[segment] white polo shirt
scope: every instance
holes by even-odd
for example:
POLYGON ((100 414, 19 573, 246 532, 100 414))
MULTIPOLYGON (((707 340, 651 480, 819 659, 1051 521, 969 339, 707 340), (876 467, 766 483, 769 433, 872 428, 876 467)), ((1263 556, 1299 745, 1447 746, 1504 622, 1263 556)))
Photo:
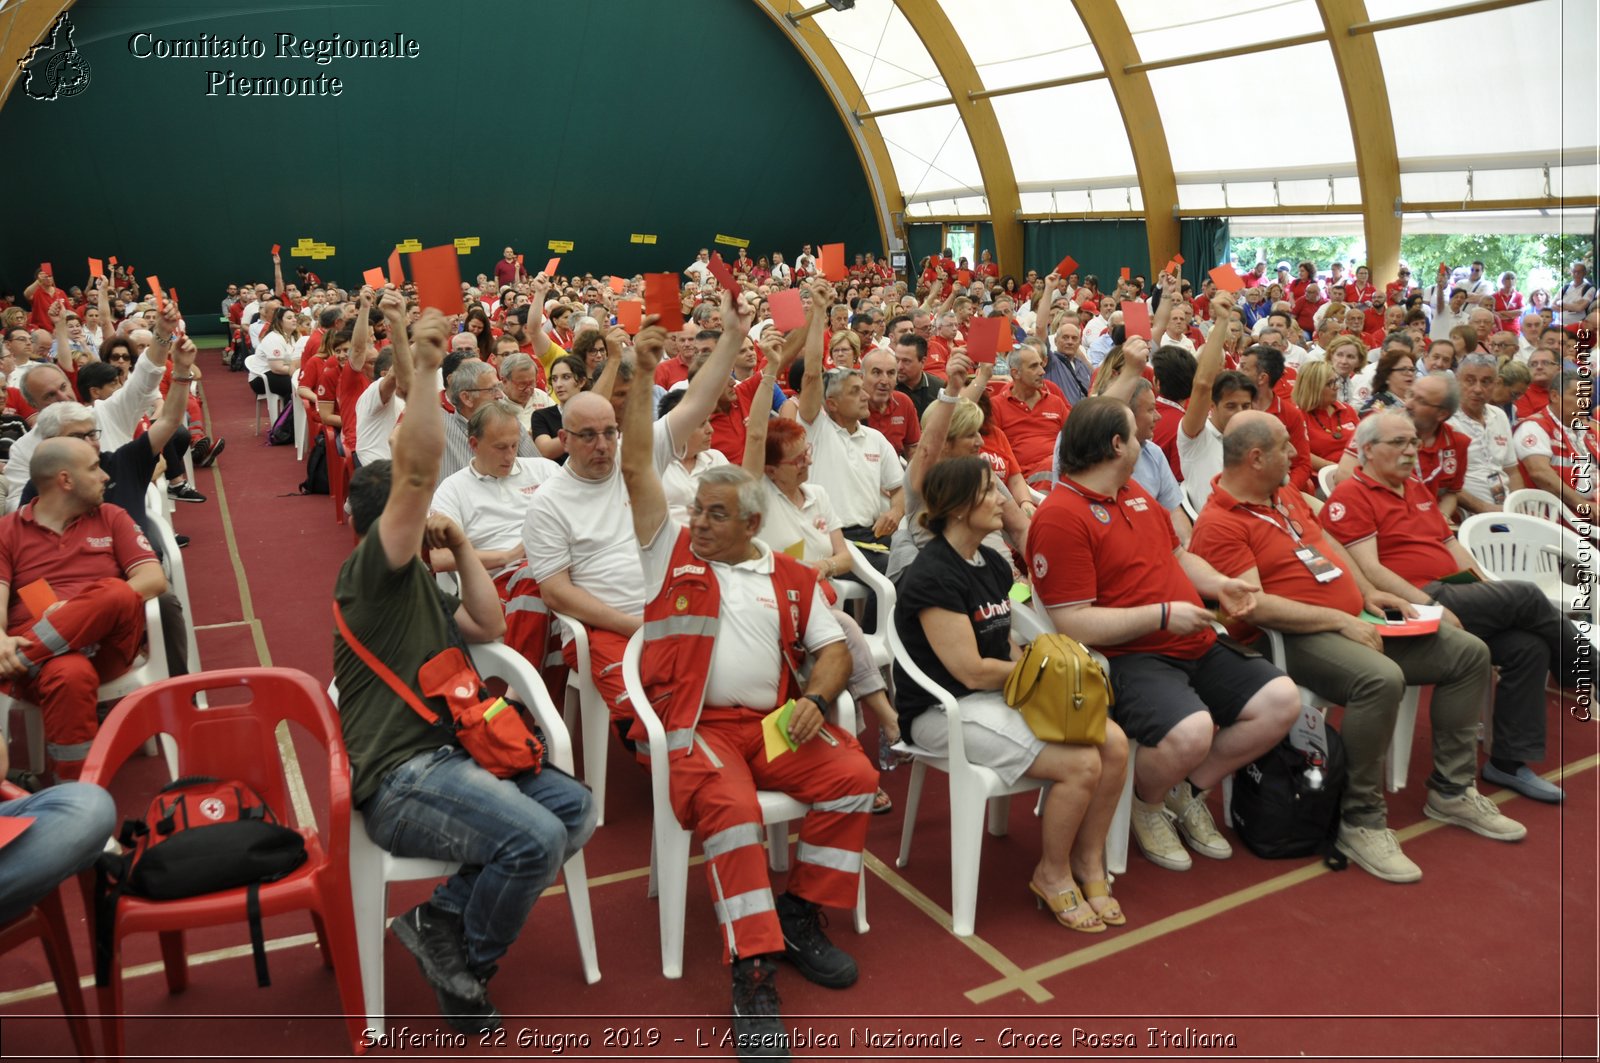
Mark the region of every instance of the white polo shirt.
MULTIPOLYGON (((633 616, 642 616, 647 593, 631 516, 631 503, 622 477, 620 457, 607 479, 596 481, 581 479, 570 462, 541 485, 523 523, 522 538, 531 574, 540 582, 557 573, 567 571, 573 583, 605 604, 633 616)), ((654 453, 658 469, 672 457, 673 446, 665 418, 653 424, 654 453)))
POLYGON ((1508 417, 1503 410, 1491 403, 1486 403, 1483 410, 1484 420, 1480 422, 1459 411, 1448 420, 1453 430, 1467 437, 1469 441, 1463 489, 1478 498, 1502 505, 1508 495, 1509 481, 1505 469, 1516 463, 1511 447, 1511 429, 1508 417))
POLYGON ((389 439, 405 408, 407 401, 396 393, 384 404, 381 395, 381 381, 375 381, 363 391, 355 406, 356 432, 356 452, 361 465, 391 458, 389 439))
POLYGON ((1223 452, 1222 435, 1208 416, 1199 435, 1190 439, 1180 425, 1177 435, 1177 443, 1181 466, 1185 473, 1183 487, 1185 494, 1196 513, 1203 509, 1212 489, 1212 480, 1223 470, 1223 452))
MULTIPOLYGON (((519 457, 510 473, 503 477, 480 473, 470 463, 442 481, 436 489, 431 508, 433 512, 449 517, 457 523, 478 551, 496 551, 512 549, 522 542, 522 529, 534 495, 540 485, 560 471, 560 465, 541 457, 519 457)), ((495 577, 509 565, 490 574, 495 577)))
MULTIPOLYGON (((763 709, 777 707, 784 663, 780 654, 780 607, 772 580, 774 562, 772 549, 758 539, 753 542, 760 554, 755 559, 734 564, 707 562, 717 579, 721 601, 720 621, 704 696, 705 704, 763 709)), ((643 567, 643 582, 652 598, 665 583, 680 525, 668 518, 649 545, 635 551, 643 567)), ((806 629, 801 639, 810 654, 844 638, 843 632, 819 591, 815 586, 806 629)))
POLYGON ((861 422, 854 433, 848 433, 824 411, 819 411, 815 421, 808 424, 801 418, 812 446, 811 479, 825 488, 844 526, 871 526, 890 506, 888 494, 903 484, 904 470, 893 447, 882 433, 861 422))
POLYGON ((802 504, 797 507, 769 478, 763 477, 762 481, 765 503, 763 521, 757 537, 775 551, 786 553, 800 561, 815 562, 834 555, 830 533, 842 527, 824 487, 808 482, 801 484, 802 504))
MULTIPOLYGON (((665 454, 667 460, 665 465, 658 464, 657 471, 660 476, 670 515, 673 520, 686 526, 689 522, 688 508, 695 498, 700 475, 710 468, 729 464, 726 458, 720 451, 708 447, 696 456, 694 468, 690 470, 685 468, 683 461, 672 457, 670 451, 665 454)), ((658 461, 663 455, 658 449, 657 455, 658 461)))

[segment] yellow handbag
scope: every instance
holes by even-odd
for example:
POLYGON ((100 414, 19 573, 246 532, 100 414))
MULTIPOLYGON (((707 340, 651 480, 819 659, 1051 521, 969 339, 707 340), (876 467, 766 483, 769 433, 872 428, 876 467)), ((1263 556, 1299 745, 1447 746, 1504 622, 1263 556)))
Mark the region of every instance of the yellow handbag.
POLYGON ((1007 704, 1019 710, 1035 735, 1044 741, 1053 743, 1103 745, 1105 739, 1107 714, 1115 700, 1107 674, 1087 648, 1064 634, 1051 633, 1039 636, 1025 648, 1021 659, 1017 661, 1003 689, 1007 704))

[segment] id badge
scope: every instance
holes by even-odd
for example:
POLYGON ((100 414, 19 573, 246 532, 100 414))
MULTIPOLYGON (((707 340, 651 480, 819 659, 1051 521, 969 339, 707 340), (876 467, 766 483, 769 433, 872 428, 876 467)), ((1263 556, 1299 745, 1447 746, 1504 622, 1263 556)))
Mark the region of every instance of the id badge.
POLYGON ((1344 573, 1341 569, 1309 544, 1302 544, 1295 552, 1296 556, 1308 569, 1320 584, 1333 581, 1344 573))

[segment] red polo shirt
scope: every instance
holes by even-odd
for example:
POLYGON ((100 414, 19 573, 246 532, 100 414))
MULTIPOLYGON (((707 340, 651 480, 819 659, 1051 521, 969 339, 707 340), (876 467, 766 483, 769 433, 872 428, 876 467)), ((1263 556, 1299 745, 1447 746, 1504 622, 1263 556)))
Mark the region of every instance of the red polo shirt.
MULTIPOLYGON (((1238 501, 1218 481, 1196 522, 1190 548, 1225 576, 1236 577, 1253 567, 1257 569, 1262 588, 1267 593, 1311 605, 1330 608, 1349 615, 1360 614, 1364 599, 1355 577, 1347 571, 1328 583, 1321 583, 1295 554, 1304 542, 1342 569, 1346 567, 1334 558, 1323 530, 1298 491, 1284 486, 1275 493, 1276 506, 1264 506, 1238 501)), ((1254 638, 1255 629, 1245 624, 1240 630, 1241 637, 1254 638)))
POLYGON ((655 369, 654 382, 665 389, 670 389, 675 384, 688 378, 688 365, 680 358, 675 356, 659 362, 655 369))
POLYGON ((16 591, 44 578, 59 600, 66 600, 100 579, 125 577, 142 564, 157 562, 147 539, 126 511, 115 505, 101 505, 70 523, 60 534, 36 522, 34 501, 0 520, 0 582, 12 588, 6 628, 12 633, 28 628, 37 620, 16 591))
POLYGON ((1468 440, 1452 430, 1447 423, 1441 423, 1437 429, 1433 443, 1419 448, 1417 464, 1412 475, 1436 494, 1443 492, 1457 492, 1463 489, 1467 458, 1468 440))
POLYGON ((1031 406, 1015 395, 1013 383, 1005 386, 992 400, 993 421, 1008 439, 1026 478, 1037 472, 1051 470, 1058 437, 1071 408, 1064 399, 1045 388, 1036 403, 1031 406))
POLYGON ((1310 450, 1308 428, 1304 413, 1289 399, 1275 393, 1273 403, 1265 410, 1279 419, 1288 433, 1296 455, 1291 461, 1290 484, 1300 490, 1310 490, 1313 478, 1309 459, 1310 450))
POLYGON ((54 323, 49 315, 49 309, 53 303, 68 303, 69 299, 67 293, 58 287, 47 291, 41 283, 34 291, 30 299, 31 310, 27 325, 31 329, 38 329, 54 333, 54 323))
POLYGON ((760 393, 767 404, 763 409, 770 409, 770 387, 766 385, 762 376, 754 373, 735 386, 733 403, 727 411, 714 411, 710 418, 712 429, 711 448, 720 451, 730 463, 737 465, 742 461, 747 437, 747 422, 755 406, 755 397, 760 393))
MULTIPOLYGON (((1113 498, 1097 494, 1063 476, 1060 489, 1051 491, 1032 519, 1027 545, 1028 563, 1035 591, 1048 609, 1084 603, 1107 608, 1127 608, 1176 600, 1201 605, 1200 597, 1173 552, 1180 546, 1168 513, 1131 478, 1113 498)), ((1191 660, 1202 656, 1216 641, 1210 626, 1184 637, 1159 629, 1121 645, 1096 647, 1108 656, 1144 652, 1191 660)))
POLYGON ((1531 417, 1546 408, 1550 403, 1550 391, 1546 385, 1539 383, 1531 383, 1521 398, 1517 400, 1514 406, 1517 420, 1522 420, 1531 417))
POLYGON ((1434 492, 1413 477, 1406 479, 1401 496, 1367 475, 1361 468, 1350 478, 1338 484, 1323 511, 1326 531, 1347 547, 1377 536, 1380 563, 1416 587, 1459 571, 1461 567, 1446 545, 1456 538, 1439 512, 1434 492))
POLYGON ((920 421, 917 416, 915 406, 908 395, 892 390, 889 401, 881 412, 870 407, 867 424, 884 435, 902 458, 906 456, 907 446, 914 446, 920 442, 920 421))
POLYGON ((1348 404, 1335 401, 1332 413, 1325 410, 1302 411, 1306 420, 1310 453, 1335 464, 1339 463, 1348 447, 1352 444, 1354 433, 1359 421, 1359 416, 1353 407, 1348 404))

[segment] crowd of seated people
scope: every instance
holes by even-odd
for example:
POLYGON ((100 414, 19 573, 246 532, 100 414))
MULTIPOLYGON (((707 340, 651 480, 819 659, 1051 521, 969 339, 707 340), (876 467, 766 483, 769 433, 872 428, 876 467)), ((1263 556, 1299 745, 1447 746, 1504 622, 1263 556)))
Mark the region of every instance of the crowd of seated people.
MULTIPOLYGON (((1462 516, 1497 510, 1518 487, 1541 487, 1587 515, 1597 447, 1577 366, 1594 331, 1593 291, 1581 262, 1559 294, 1527 307, 1508 273, 1495 288, 1479 263, 1415 292, 1406 269, 1381 288, 1365 267, 1246 269, 1238 295, 1165 272, 1102 284, 1096 276, 1003 275, 986 250, 977 266, 933 255, 906 282, 870 253, 829 279, 809 246, 795 256, 734 257, 735 291, 723 289, 707 248, 681 272, 682 328, 623 327, 618 303, 643 296, 643 277, 527 274, 513 250, 461 289, 466 312, 451 319, 423 307, 413 284, 344 289, 311 275, 231 286, 221 306, 253 392, 302 403, 309 425, 329 428, 354 467, 349 508, 360 539, 337 592, 360 637, 408 683, 454 623, 466 637, 502 638, 542 668, 558 646, 569 670, 580 663, 560 612, 585 630, 589 669, 620 743, 642 756, 646 743, 620 667, 630 638, 645 633, 644 682, 667 729, 674 811, 703 841, 740 1032, 761 1043, 778 1023, 773 959, 785 955, 808 979, 842 989, 856 980, 856 964, 823 935, 817 907, 853 905, 866 815, 890 808, 854 730, 824 722, 834 698, 847 689, 878 734, 879 769, 900 739, 937 755, 949 743, 935 701, 902 676, 891 692, 867 642, 875 616, 838 608, 838 590, 864 558, 896 583, 895 622, 916 665, 963 701, 967 756, 1013 782, 1025 776, 1055 783, 1041 813, 1042 853, 1029 888, 1064 927, 1093 934, 1128 922, 1105 871, 1105 838, 1125 774, 1133 774, 1132 836, 1151 863, 1176 872, 1233 850, 1212 819, 1208 792, 1280 741, 1301 709, 1297 683, 1344 707, 1351 765, 1338 846, 1387 882, 1422 877, 1388 829, 1380 766, 1405 686, 1431 684, 1434 749, 1424 813, 1504 842, 1525 831, 1476 791, 1475 714, 1494 687, 1494 753, 1480 777, 1543 802, 1563 794, 1530 768, 1545 758, 1545 679, 1578 696, 1586 679, 1570 667, 1574 628, 1529 585, 1488 581, 1453 536, 1462 516), (1116 698, 1108 740, 1098 751, 1038 742, 1002 703, 1014 583, 1029 587, 1056 628, 1107 655, 1116 698), (809 804, 797 866, 781 896, 768 883, 751 810, 755 785, 787 790, 809 804), (776 773, 760 753, 759 717, 787 696, 797 699, 789 733, 804 755, 776 773), (1444 605, 1438 635, 1383 640, 1359 613, 1444 605), (971 358, 967 340, 977 317, 1006 318, 994 361, 971 358), (414 638, 393 635, 385 608, 438 613, 414 638), (806 322, 780 330, 770 298, 799 290, 806 322), (1268 629, 1285 635, 1283 661, 1240 648, 1268 629), (1122 307, 1147 303, 1150 336, 1129 335, 1122 307), (446 595, 419 560, 457 580, 446 595)), ((183 330, 175 304, 145 308, 130 277, 97 284, 87 307, 42 276, 27 293, 45 336, 7 327, 4 355, 17 365, 9 401, 29 421, 81 388, 106 451, 138 439, 164 388, 197 382, 190 350, 161 373, 183 330)), ((586 799, 530 782, 512 802, 546 853, 505 897, 459 875, 395 925, 456 1026, 482 1030, 500 1021, 486 991, 496 963, 549 875, 595 828, 586 799), (515 917, 492 929, 483 921, 497 903, 515 917)), ((383 697, 341 635, 335 660, 358 800, 380 845, 469 862, 506 829, 476 821, 466 848, 397 840, 396 824, 410 814, 448 817, 477 791, 470 757, 434 758, 403 708, 383 697), (435 801, 422 778, 435 772, 455 796, 435 801)), ((14 444, 7 484, 35 483, 41 502, 97 502, 60 444, 34 429, 14 444)), ((132 552, 98 583, 129 612, 156 588, 132 552)), ((29 683, 30 629, 14 615, 0 668, 29 683)), ((169 394, 159 424, 172 498, 193 495, 166 439, 180 406, 169 394)), ((94 731, 80 727, 51 739, 62 779, 94 731)), ((200 465, 223 449, 191 442, 200 465)))

